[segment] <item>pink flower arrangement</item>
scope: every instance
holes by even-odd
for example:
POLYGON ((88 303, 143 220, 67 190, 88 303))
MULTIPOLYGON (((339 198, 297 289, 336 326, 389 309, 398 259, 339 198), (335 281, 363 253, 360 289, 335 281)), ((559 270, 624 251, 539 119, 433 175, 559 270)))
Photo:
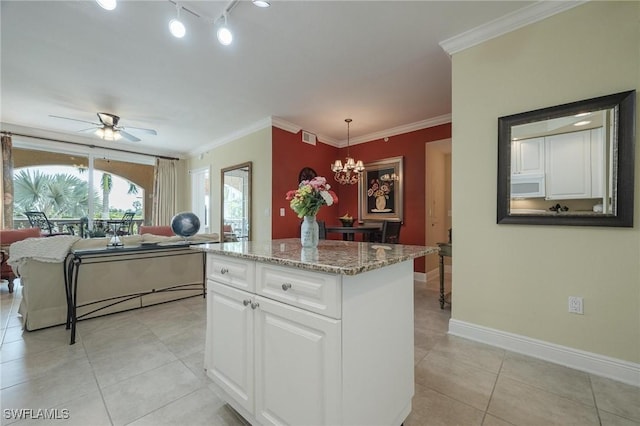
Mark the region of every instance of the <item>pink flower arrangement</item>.
POLYGON ((315 216, 319 210, 321 206, 326 205, 330 206, 338 201, 337 195, 331 190, 331 186, 326 182, 326 178, 318 176, 310 180, 303 180, 299 185, 298 189, 288 191, 285 199, 290 201, 290 206, 297 214, 301 218, 305 216, 315 216))

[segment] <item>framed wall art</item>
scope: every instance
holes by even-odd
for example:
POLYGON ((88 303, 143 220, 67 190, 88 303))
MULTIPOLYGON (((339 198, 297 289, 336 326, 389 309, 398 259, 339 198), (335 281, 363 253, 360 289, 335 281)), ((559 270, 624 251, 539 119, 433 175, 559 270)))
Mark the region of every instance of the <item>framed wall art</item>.
POLYGON ((359 222, 370 221, 403 221, 403 157, 399 156, 376 161, 365 165, 365 170, 362 174, 358 184, 358 198, 359 222))

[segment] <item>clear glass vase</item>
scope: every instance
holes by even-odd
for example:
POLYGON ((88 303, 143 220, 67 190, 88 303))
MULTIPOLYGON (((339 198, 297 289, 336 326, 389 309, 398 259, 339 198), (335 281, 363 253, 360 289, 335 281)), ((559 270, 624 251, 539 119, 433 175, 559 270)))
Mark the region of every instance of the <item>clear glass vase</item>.
POLYGON ((319 236, 319 228, 318 224, 316 220, 316 215, 312 216, 304 216, 303 221, 301 225, 301 244, 303 248, 315 248, 318 246, 319 236))

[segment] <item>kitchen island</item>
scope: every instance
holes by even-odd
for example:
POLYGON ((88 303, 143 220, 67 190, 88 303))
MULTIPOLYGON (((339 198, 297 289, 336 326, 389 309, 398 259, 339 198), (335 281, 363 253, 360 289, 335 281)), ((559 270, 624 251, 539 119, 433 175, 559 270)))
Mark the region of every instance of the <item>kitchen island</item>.
POLYGON ((401 425, 411 410, 411 400, 414 392, 413 259, 439 251, 436 247, 321 240, 317 249, 301 249, 299 238, 263 242, 240 242, 194 246, 193 249, 207 252, 207 324, 204 368, 226 401, 253 425, 401 425))

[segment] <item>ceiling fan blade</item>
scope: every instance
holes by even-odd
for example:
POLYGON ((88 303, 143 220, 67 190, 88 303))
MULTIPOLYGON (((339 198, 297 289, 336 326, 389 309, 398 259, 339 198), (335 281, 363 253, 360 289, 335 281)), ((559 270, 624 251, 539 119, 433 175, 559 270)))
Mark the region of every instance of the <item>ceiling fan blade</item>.
POLYGON ((95 126, 97 127, 92 127, 76 131, 78 132, 76 133, 90 133, 95 132, 98 128, 99 130, 100 126, 95 126))
MULTIPOLYGON (((143 128, 127 126, 126 129, 133 130, 148 134, 153 135, 157 135, 157 131, 153 129, 143 128)), ((120 127, 120 129, 125 129, 124 127, 120 127)))
POLYGON ((49 117, 57 118, 62 119, 73 121, 74 121, 91 124, 97 126, 101 126, 101 124, 99 123, 95 123, 90 121, 82 120, 66 117, 59 116, 55 115, 49 115, 49 117))
POLYGON ((120 129, 118 131, 122 137, 132 142, 137 142, 142 140, 129 133, 125 131, 120 129))

